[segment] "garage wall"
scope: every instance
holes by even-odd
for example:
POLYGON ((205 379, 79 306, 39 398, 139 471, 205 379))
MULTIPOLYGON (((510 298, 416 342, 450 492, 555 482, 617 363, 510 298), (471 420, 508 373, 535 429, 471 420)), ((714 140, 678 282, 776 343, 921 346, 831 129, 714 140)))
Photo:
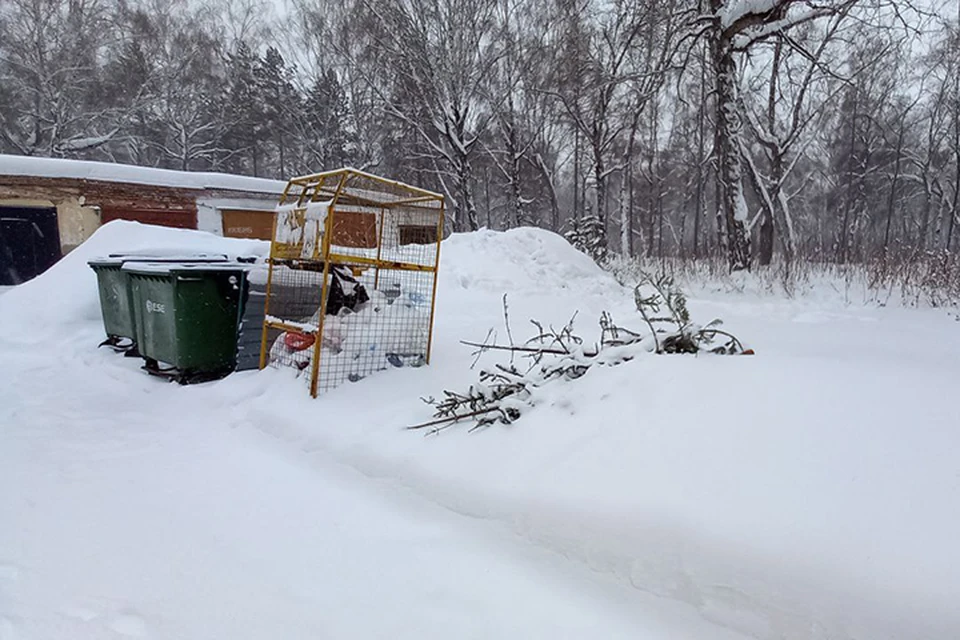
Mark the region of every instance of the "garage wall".
POLYGON ((57 204, 58 222, 62 250, 65 255, 91 236, 101 224, 101 213, 98 207, 84 206, 82 197, 74 199, 66 199, 57 204))
MULTIPOLYGON (((58 223, 63 253, 68 252, 87 239, 102 224, 118 219, 132 220, 155 225, 203 230, 218 235, 223 235, 223 211, 256 211, 271 218, 281 194, 200 190, 196 189, 106 182, 90 180, 19 176, 0 176, 0 203, 6 202, 10 206, 57 207, 58 223)), ((251 234, 260 235, 257 231, 251 228, 251 234)))
POLYGON ((105 205, 101 209, 101 222, 105 224, 114 220, 127 220, 139 222, 145 224, 177 228, 192 229, 196 228, 197 216, 195 210, 185 209, 170 209, 121 206, 105 205))

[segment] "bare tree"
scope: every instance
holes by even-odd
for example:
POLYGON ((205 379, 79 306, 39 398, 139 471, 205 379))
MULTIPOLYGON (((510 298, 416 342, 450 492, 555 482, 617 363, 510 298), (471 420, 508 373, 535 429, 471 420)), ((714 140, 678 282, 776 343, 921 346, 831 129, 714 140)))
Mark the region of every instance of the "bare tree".
POLYGON ((502 45, 496 32, 496 0, 431 0, 427 2, 413 2, 409 0, 358 0, 350 37, 363 43, 362 51, 353 50, 353 62, 368 65, 366 78, 382 103, 385 112, 415 132, 426 148, 438 179, 453 205, 455 226, 462 229, 478 229, 479 221, 473 190, 472 161, 480 136, 489 124, 490 116, 483 108, 483 87, 501 55, 502 45))
POLYGON ((101 106, 96 99, 99 63, 111 31, 109 14, 106 4, 100 0, 78 0, 68 3, 52 3, 41 0, 5 0, 0 9, 0 135, 8 148, 25 155, 71 155, 105 145, 117 134, 124 111, 101 106))
MULTIPOLYGON (((775 233, 779 236, 784 257, 788 265, 793 261, 797 250, 797 237, 790 202, 797 192, 789 192, 786 185, 805 157, 815 137, 806 134, 809 129, 823 124, 827 110, 835 104, 836 96, 846 80, 833 69, 838 63, 828 57, 833 46, 845 47, 852 35, 842 31, 853 6, 846 6, 824 21, 824 28, 820 30, 810 26, 797 36, 778 33, 760 45, 769 49, 767 77, 766 90, 744 94, 745 114, 760 153, 756 154, 741 139, 742 151, 748 175, 758 197, 761 212, 760 217, 758 259, 761 265, 769 265, 773 257, 775 233), (753 95, 763 99, 762 106, 753 106, 753 95)), ((844 70, 847 75, 856 76, 883 59, 886 49, 881 49, 878 54, 864 61, 860 67, 844 70)), ((802 178, 794 181, 798 189, 804 189, 808 181, 802 178)))
MULTIPOLYGON (((596 213, 606 226, 608 219, 609 176, 626 169, 632 160, 634 144, 627 142, 629 152, 619 163, 615 157, 615 148, 625 132, 630 131, 630 139, 635 136, 638 116, 664 83, 674 41, 672 3, 659 0, 631 2, 617 0, 610 3, 560 2, 558 25, 577 38, 584 38, 588 48, 584 67, 551 92, 561 103, 575 130, 577 141, 582 136, 589 148, 596 213), (585 26, 579 23, 584 15, 590 20, 585 26), (578 27, 571 31, 569 24, 578 27)), ((621 251, 627 256, 630 252, 628 208, 621 197, 621 229, 621 251)))

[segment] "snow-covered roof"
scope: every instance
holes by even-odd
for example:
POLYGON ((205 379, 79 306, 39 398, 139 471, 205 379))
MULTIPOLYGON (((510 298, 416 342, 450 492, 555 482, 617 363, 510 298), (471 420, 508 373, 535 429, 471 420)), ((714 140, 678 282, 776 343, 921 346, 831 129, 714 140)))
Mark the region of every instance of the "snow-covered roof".
POLYGON ((7 155, 0 154, 0 176, 18 176, 72 179, 193 189, 205 189, 280 194, 286 185, 284 181, 208 172, 188 172, 112 163, 7 155))

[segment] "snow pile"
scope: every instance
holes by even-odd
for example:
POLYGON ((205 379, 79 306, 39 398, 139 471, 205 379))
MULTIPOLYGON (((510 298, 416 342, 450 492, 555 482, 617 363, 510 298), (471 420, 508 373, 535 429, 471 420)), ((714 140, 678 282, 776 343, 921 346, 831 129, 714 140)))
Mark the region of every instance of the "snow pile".
POLYGON ((599 268, 588 256, 575 250, 561 236, 544 230, 532 228, 520 228, 503 232, 484 230, 472 233, 454 234, 442 244, 440 269, 442 282, 454 284, 462 289, 477 290, 499 294, 542 294, 547 291, 563 294, 591 293, 608 294, 620 289, 611 276, 599 268))
MULTIPOLYGON (((611 578, 629 594, 616 596, 629 606, 653 593, 712 622, 762 638, 960 638, 960 545, 960 480, 956 458, 960 412, 953 398, 960 385, 960 332, 954 319, 935 310, 864 309, 731 295, 690 299, 693 317, 723 317, 726 327, 756 348, 756 357, 649 356, 617 367, 594 367, 575 383, 553 385, 519 422, 468 436, 461 432, 425 439, 403 427, 430 419, 431 409, 418 398, 463 388, 475 378, 471 349, 459 344, 460 339, 482 339, 492 326, 503 332, 505 292, 516 341, 532 336, 531 318, 560 327, 577 311, 582 335, 590 335, 600 311, 611 311, 621 327, 640 322, 630 292, 556 235, 532 229, 454 235, 443 243, 432 366, 387 370, 313 400, 283 371, 241 373, 217 383, 181 389, 144 377, 131 362, 96 352, 93 338, 100 332, 95 281, 84 260, 89 256, 158 245, 226 253, 266 248, 201 234, 113 223, 47 274, 0 297, 0 318, 28 318, 29 327, 62 331, 65 340, 53 347, 37 344, 34 360, 59 363, 56 376, 93 388, 98 396, 125 398, 113 424, 92 419, 97 406, 70 408, 71 418, 86 429, 126 432, 130 423, 171 420, 187 402, 197 431, 228 426, 274 435, 298 458, 334 461, 471 518, 474 531, 493 529, 555 553, 555 562, 611 578), (926 347, 908 337, 924 335, 926 347)), ((44 378, 50 373, 33 362, 16 384, 31 386, 41 402, 59 402, 44 378)), ((236 491, 223 489, 227 503, 238 500, 236 491)))
POLYGON ((96 275, 87 265, 87 261, 117 253, 141 252, 158 255, 182 255, 192 253, 225 254, 229 257, 248 256, 266 256, 269 251, 269 243, 253 240, 224 238, 203 232, 152 226, 128 221, 117 220, 102 226, 85 242, 65 256, 47 272, 28 282, 12 289, 0 301, 0 330, 12 335, 20 334, 25 327, 62 331, 66 328, 84 323, 100 322, 100 314, 96 275))

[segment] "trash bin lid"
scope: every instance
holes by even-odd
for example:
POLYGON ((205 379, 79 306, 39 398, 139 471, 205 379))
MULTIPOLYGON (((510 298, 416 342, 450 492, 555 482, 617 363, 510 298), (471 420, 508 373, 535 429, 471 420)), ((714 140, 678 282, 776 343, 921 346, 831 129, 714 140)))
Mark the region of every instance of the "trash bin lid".
POLYGON ((246 263, 226 262, 199 262, 195 263, 185 262, 144 262, 135 261, 123 263, 122 271, 146 275, 166 275, 179 273, 240 272, 246 272, 250 270, 252 265, 246 263))
POLYGON ((89 267, 101 267, 120 266, 124 263, 123 259, 115 257, 109 257, 105 258, 95 258, 87 261, 89 267))

